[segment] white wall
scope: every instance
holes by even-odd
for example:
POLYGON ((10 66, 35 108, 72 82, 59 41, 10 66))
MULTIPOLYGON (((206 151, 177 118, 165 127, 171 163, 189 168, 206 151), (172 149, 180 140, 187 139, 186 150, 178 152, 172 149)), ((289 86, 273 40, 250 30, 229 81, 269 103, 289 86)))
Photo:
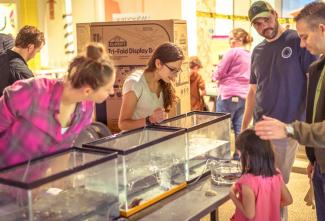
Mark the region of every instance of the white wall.
POLYGON ((67 63, 64 56, 64 27, 63 29, 64 23, 62 16, 64 13, 64 0, 56 0, 56 4, 54 6, 54 14, 55 18, 53 20, 49 18, 49 5, 43 0, 38 1, 39 8, 38 13, 39 11, 39 23, 40 29, 44 32, 46 44, 41 51, 41 66, 46 67, 57 68, 62 67, 67 63))
POLYGON ((118 2, 120 9, 121 13, 143 13, 149 15, 151 20, 164 19, 181 19, 181 0, 119 0, 118 2))
POLYGON ((38 0, 39 10, 39 17, 40 29, 45 32, 46 43, 45 47, 42 49, 41 54, 42 57, 41 62, 42 67, 55 68, 66 68, 70 60, 76 53, 76 23, 88 22, 105 21, 105 13, 104 0, 56 0, 54 5, 55 9, 55 19, 49 19, 49 4, 43 0, 38 0), (64 27, 67 21, 63 16, 66 12, 66 2, 70 3, 73 17, 72 16, 73 39, 69 39, 75 42, 74 43, 75 54, 71 55, 65 53, 65 44, 67 43, 68 39, 64 37, 67 31, 64 27))
POLYGON ((182 9, 182 19, 187 21, 187 25, 188 45, 188 54, 189 56, 193 56, 197 55, 197 26, 196 7, 196 0, 183 0, 181 1, 182 9))
POLYGON ((72 2, 72 7, 73 17, 74 23, 91 22, 100 22, 105 20, 105 7, 104 0, 71 0, 72 2))
POLYGON ((149 14, 152 19, 181 19, 182 17, 182 7, 181 0, 145 0, 144 3, 144 12, 148 14, 149 14))

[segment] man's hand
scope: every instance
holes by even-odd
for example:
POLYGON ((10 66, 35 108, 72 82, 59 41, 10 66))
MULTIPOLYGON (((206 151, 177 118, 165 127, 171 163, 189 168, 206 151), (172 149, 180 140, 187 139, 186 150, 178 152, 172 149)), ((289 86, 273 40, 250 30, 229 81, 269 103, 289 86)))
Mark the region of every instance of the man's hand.
POLYGON ((276 119, 269 117, 263 116, 263 120, 260 121, 256 123, 255 128, 256 134, 262 139, 266 140, 279 139, 286 138, 287 136, 286 128, 286 124, 276 119))

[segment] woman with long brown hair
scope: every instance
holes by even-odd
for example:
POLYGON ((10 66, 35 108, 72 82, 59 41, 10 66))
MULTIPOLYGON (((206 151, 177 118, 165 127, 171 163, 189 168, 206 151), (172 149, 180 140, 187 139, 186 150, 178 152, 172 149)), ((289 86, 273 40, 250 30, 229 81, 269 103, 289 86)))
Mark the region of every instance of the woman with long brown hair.
POLYGON ((166 115, 169 111, 176 100, 175 90, 172 83, 181 71, 181 67, 184 57, 184 56, 180 48, 174 44, 167 42, 169 43, 164 43, 158 46, 149 60, 148 64, 144 71, 138 70, 128 76, 124 83, 123 88, 122 106, 121 107, 119 121, 119 128, 122 130, 128 130, 159 122, 165 119, 166 115))

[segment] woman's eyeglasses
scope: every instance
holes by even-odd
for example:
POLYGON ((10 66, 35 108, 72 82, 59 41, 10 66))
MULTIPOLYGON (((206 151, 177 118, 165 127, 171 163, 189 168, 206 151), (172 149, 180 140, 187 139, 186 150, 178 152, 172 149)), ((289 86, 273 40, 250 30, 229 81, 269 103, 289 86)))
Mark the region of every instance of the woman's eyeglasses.
POLYGON ((163 64, 170 70, 171 73, 176 75, 177 74, 182 72, 182 69, 181 68, 177 69, 169 66, 167 64, 163 64))

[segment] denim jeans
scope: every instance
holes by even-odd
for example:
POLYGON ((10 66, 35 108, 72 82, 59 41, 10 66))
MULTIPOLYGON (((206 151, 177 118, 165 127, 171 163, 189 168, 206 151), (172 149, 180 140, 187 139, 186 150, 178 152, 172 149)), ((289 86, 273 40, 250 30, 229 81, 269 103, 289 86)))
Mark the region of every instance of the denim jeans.
POLYGON ((319 165, 316 163, 314 167, 314 171, 312 180, 313 182, 314 191, 315 199, 316 210, 317 218, 318 221, 322 221, 325 220, 325 176, 324 172, 323 175, 320 170, 319 165))
POLYGON ((216 111, 219 112, 224 112, 231 113, 231 125, 234 130, 235 136, 236 138, 239 134, 241 129, 241 127, 245 106, 245 99, 238 97, 232 97, 228 99, 222 100, 220 96, 217 98, 216 111))

